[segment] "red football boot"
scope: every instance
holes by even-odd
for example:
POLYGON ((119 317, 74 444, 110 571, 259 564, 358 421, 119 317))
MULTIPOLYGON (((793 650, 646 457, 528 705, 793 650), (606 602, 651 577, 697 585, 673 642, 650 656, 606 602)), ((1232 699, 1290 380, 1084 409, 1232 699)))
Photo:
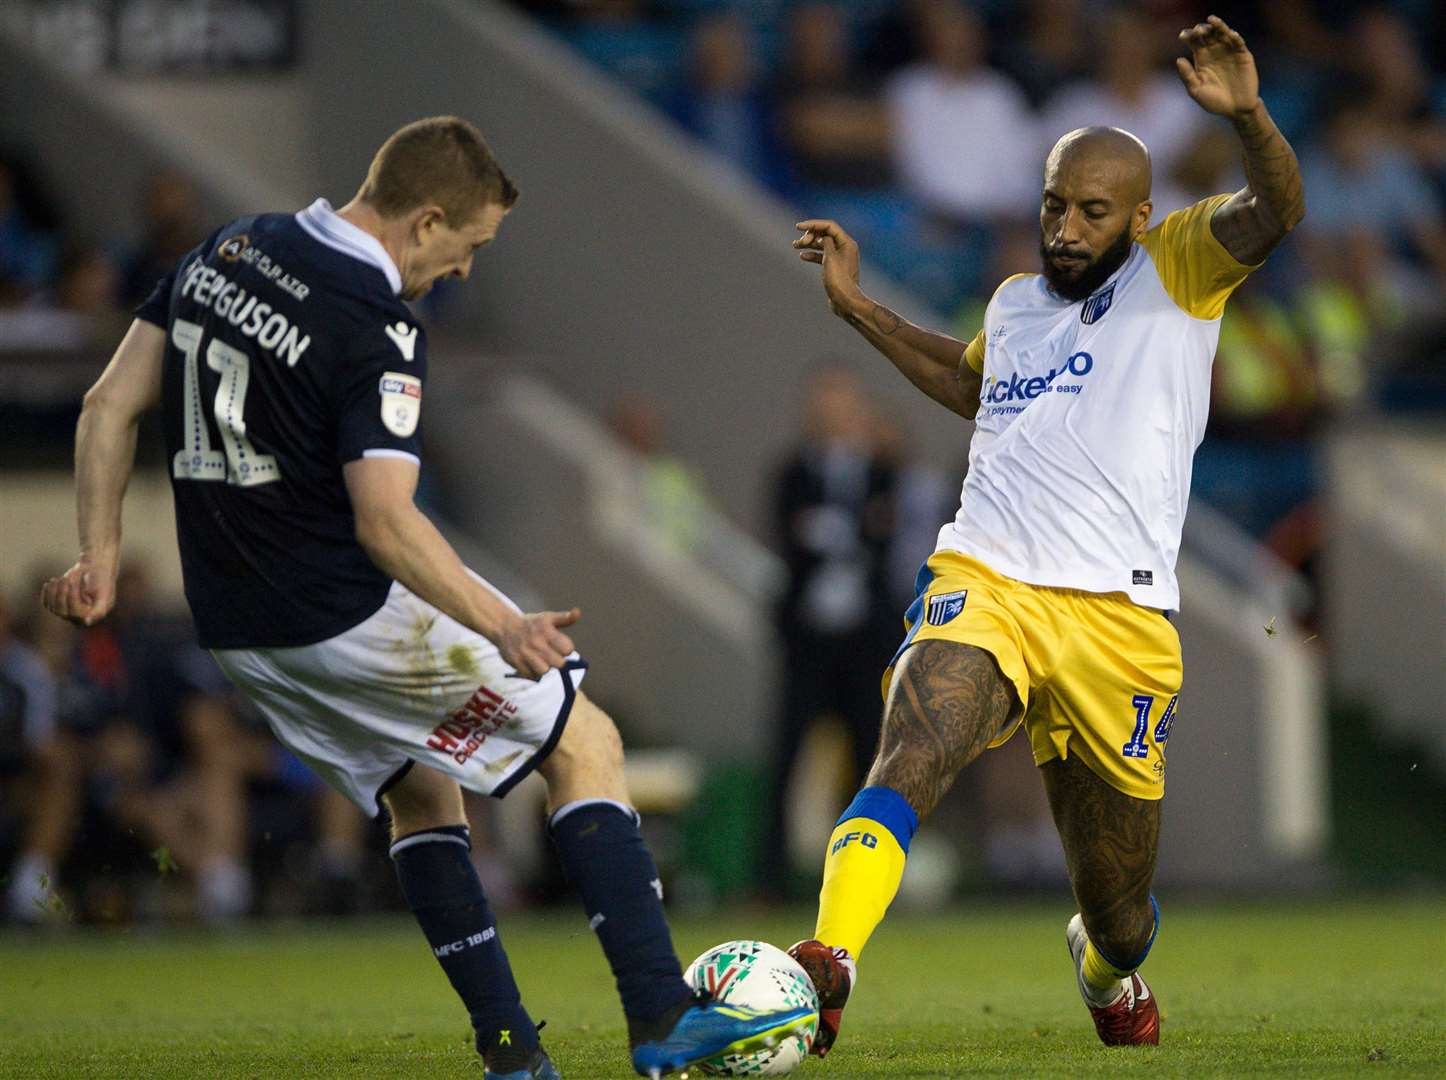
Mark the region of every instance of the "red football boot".
POLYGON ((788 950, 790 956, 797 960, 809 976, 817 992, 819 1003, 819 1024, 810 1052, 821 1057, 827 1054, 836 1040, 841 1022, 842 1012, 856 980, 856 963, 845 948, 827 946, 816 939, 800 941, 788 950))
POLYGON ((1144 980, 1135 972, 1121 982, 1121 993, 1117 1000, 1105 1007, 1096 1006, 1084 992, 1082 961, 1087 937, 1081 916, 1076 914, 1067 926, 1067 937, 1081 991, 1102 1042, 1110 1046, 1131 1045, 1158 1045, 1161 1021, 1157 1001, 1144 980))

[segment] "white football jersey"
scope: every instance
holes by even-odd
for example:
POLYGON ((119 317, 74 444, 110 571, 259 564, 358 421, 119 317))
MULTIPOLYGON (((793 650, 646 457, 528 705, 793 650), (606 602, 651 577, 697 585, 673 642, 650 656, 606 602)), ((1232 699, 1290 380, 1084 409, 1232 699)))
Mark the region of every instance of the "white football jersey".
POLYGON ((940 531, 938 548, 974 555, 1004 575, 1029 583, 1102 593, 1121 592, 1140 605, 1170 610, 1180 606, 1175 568, 1190 485, 1193 454, 1203 436, 1208 414, 1211 369, 1226 298, 1252 269, 1232 258, 1210 231, 1210 216, 1229 196, 1222 194, 1170 215, 1141 241, 1109 281, 1084 301, 1069 302, 1052 293, 1041 274, 1007 278, 989 302, 983 328, 966 351, 966 361, 985 377, 958 517, 940 531))

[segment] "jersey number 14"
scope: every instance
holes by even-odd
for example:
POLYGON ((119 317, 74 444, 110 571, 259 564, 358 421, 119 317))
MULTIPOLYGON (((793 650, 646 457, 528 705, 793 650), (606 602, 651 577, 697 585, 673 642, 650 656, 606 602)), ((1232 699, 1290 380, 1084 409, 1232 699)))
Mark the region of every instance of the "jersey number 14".
POLYGON ((206 365, 221 376, 212 405, 212 409, 225 451, 213 450, 209 427, 202 405, 202 392, 198 366, 204 332, 200 325, 177 318, 171 328, 171 341, 184 355, 183 447, 173 458, 173 476, 178 479, 225 482, 236 486, 256 486, 282 478, 274 456, 257 453, 247 434, 244 410, 250 375, 250 357, 244 352, 212 337, 205 350, 206 365))

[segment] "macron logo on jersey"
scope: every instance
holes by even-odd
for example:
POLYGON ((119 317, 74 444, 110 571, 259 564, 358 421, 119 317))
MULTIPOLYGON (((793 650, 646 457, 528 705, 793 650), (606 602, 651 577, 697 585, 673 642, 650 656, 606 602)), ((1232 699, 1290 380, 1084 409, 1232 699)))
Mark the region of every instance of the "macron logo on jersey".
POLYGON ((387 335, 398 348, 406 362, 414 361, 417 327, 409 327, 405 322, 399 321, 394 325, 388 325, 384 328, 387 335))
POLYGON ((1081 384, 1067 384, 1055 385, 1055 380, 1062 375, 1071 375, 1082 379, 1092 371, 1094 362, 1090 353, 1081 351, 1070 355, 1063 366, 1049 371, 1043 375, 1023 378, 1016 372, 986 379, 981 391, 981 403, 991 405, 1030 401, 1047 392, 1080 393, 1081 384))

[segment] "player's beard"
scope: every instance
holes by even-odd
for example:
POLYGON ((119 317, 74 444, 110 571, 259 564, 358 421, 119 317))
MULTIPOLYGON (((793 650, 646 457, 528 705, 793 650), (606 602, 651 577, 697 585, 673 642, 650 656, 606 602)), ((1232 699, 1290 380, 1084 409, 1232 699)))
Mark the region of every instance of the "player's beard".
POLYGON ((1064 279, 1051 262, 1046 244, 1041 240, 1040 251, 1044 276, 1052 290, 1063 299, 1073 302, 1085 299, 1097 290, 1110 276, 1114 274, 1129 256, 1133 242, 1128 225, 1111 244, 1093 260, 1086 265, 1074 279, 1064 279))

